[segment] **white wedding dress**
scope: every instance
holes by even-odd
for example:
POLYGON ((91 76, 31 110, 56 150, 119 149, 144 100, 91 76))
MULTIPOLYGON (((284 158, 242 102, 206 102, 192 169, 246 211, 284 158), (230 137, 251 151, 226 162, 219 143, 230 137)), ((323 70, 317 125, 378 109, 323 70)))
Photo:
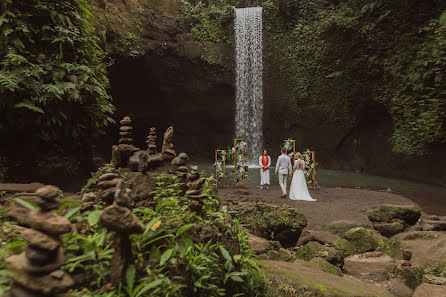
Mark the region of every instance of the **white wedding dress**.
POLYGON ((292 200, 317 201, 317 200, 312 198, 309 193, 303 169, 305 165, 304 161, 300 159, 299 159, 295 161, 294 166, 296 169, 293 175, 289 193, 289 198, 292 200))

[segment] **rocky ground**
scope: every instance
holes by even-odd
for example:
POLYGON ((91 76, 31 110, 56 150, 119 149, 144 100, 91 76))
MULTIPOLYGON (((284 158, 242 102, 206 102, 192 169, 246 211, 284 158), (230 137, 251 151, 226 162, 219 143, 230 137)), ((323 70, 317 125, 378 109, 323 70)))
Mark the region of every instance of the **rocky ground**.
POLYGON ((356 296, 395 296, 399 297, 446 296, 446 217, 432 216, 425 213, 409 199, 393 193, 357 189, 335 188, 321 188, 310 193, 318 202, 293 201, 280 198, 280 190, 278 186, 273 186, 268 190, 262 190, 258 188, 230 187, 219 189, 219 196, 231 212, 242 221, 252 233, 250 240, 251 248, 263 261, 265 270, 273 282, 277 294, 281 296, 356 296))
MULTIPOLYGON (((218 196, 233 218, 239 219, 251 233, 250 240, 251 249, 263 262, 263 267, 272 282, 272 287, 277 296, 360 296, 435 297, 446 296, 446 217, 428 215, 410 200, 394 193, 357 189, 335 188, 322 188, 309 192, 318 202, 293 201, 280 198, 280 190, 278 186, 273 186, 268 190, 251 187, 228 187, 218 189, 218 196)), ((131 183, 133 197, 137 205, 142 205, 150 199, 147 195, 154 186, 153 173, 146 175, 135 173, 128 173, 131 183)), ((5 202, 15 194, 25 192, 32 193, 43 185, 35 184, 0 184, 0 190, 7 194, 0 199, 5 202)), ((13 207, 6 212, 3 208, 5 217, 20 219, 27 219, 22 207, 13 207)), ((94 204, 87 195, 65 194, 64 200, 84 200, 83 208, 87 208, 94 204)))

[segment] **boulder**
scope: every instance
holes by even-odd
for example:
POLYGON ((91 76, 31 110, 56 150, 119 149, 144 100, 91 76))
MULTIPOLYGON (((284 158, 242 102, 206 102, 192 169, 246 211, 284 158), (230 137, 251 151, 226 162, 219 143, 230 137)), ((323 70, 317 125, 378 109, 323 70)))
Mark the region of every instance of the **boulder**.
POLYGON ((334 243, 335 248, 341 252, 344 256, 348 256, 357 254, 361 254, 366 252, 373 251, 381 245, 384 241, 383 237, 374 230, 367 229, 362 227, 357 227, 346 232, 339 240, 334 243))
POLYGON ((363 254, 355 255, 347 257, 344 260, 343 270, 347 273, 353 276, 363 279, 377 281, 384 281, 389 279, 391 275, 395 268, 395 261, 389 256, 383 253, 379 252, 369 252, 363 254))
POLYGON ((82 200, 84 202, 92 202, 96 200, 96 194, 92 192, 87 192, 83 194, 82 195, 81 201, 82 200))
POLYGON ((444 277, 440 277, 435 275, 429 274, 424 274, 423 277, 423 281, 430 284, 439 285, 446 285, 446 278, 444 277))
POLYGON ((340 236, 336 234, 328 232, 329 231, 309 230, 304 230, 305 234, 306 235, 302 234, 298 241, 296 245, 299 246, 303 245, 311 241, 316 241, 322 244, 332 244, 339 239, 340 239, 340 236))
POLYGON ((316 257, 320 257, 329 262, 336 265, 342 263, 342 254, 333 247, 320 244, 319 242, 312 241, 298 248, 296 254, 297 258, 308 261, 316 257))
POLYGON ((421 222, 421 229, 424 231, 446 231, 446 221, 436 220, 429 220, 423 219, 421 222))
POLYGON ((132 212, 128 208, 114 204, 109 206, 104 209, 102 214, 100 218, 100 224, 106 228, 118 232, 122 232, 131 234, 144 232, 145 227, 132 212))
POLYGON ((149 172, 147 174, 143 174, 139 172, 128 172, 127 175, 129 178, 129 186, 131 190, 131 195, 134 201, 138 201, 150 199, 151 195, 150 193, 152 192, 155 186, 155 181, 153 175, 153 173, 149 172))
POLYGON ((258 255, 259 254, 265 253, 269 248, 270 250, 270 241, 264 238, 256 236, 252 234, 250 234, 248 240, 249 245, 251 250, 256 254, 258 255))
POLYGON ((295 246, 303 229, 307 226, 307 220, 299 210, 292 208, 286 208, 264 203, 255 203, 250 202, 246 203, 239 203, 231 209, 235 210, 242 224, 246 224, 248 229, 253 233, 257 235, 268 239, 280 241, 283 247, 290 247, 295 246))
POLYGON ((369 226, 354 221, 346 220, 338 220, 332 222, 328 224, 323 225, 321 228, 323 230, 341 236, 346 232, 354 228, 359 227, 367 227, 369 226))
POLYGON ((313 263, 315 266, 324 271, 338 276, 343 276, 343 274, 340 268, 330 263, 323 258, 321 257, 316 257, 312 259, 311 258, 310 263, 313 263))
POLYGON ((366 297, 393 297, 388 291, 382 287, 374 286, 363 281, 348 277, 343 277, 326 272, 318 268, 312 263, 305 261, 297 260, 292 263, 288 262, 265 260, 263 265, 263 269, 272 282, 271 288, 272 292, 272 296, 313 296, 336 297, 345 296, 366 297))
POLYGON ((369 212, 368 215, 369 220, 373 222, 387 222, 389 223, 396 219, 402 220, 408 225, 413 225, 417 222, 421 215, 421 210, 417 206, 413 205, 384 205, 369 212))
POLYGON ((373 222, 372 227, 376 230, 382 234, 383 236, 390 237, 399 233, 403 232, 406 227, 404 221, 400 220, 392 222, 389 223, 385 222, 373 222))
POLYGON ((12 206, 7 212, 7 217, 8 217, 22 225, 26 226, 30 226, 31 223, 29 215, 31 211, 31 210, 21 207, 12 206))
POLYGON ((411 297, 442 297, 446 296, 446 286, 433 285, 431 284, 423 283, 415 289, 414 293, 411 297))
POLYGON ((110 180, 121 177, 116 173, 112 172, 107 172, 109 173, 106 173, 100 176, 98 180, 99 182, 107 180, 110 180))
POLYGON ((189 156, 185 153, 181 152, 179 155, 172 159, 171 164, 171 165, 178 166, 185 165, 189 160, 189 156))
POLYGON ((399 278, 394 278, 396 279, 392 279, 388 285, 388 290, 396 297, 411 297, 413 293, 413 289, 412 289, 405 284, 403 280, 399 278))
POLYGON ((269 250, 267 253, 268 257, 270 260, 283 261, 290 262, 294 261, 296 257, 295 256, 292 252, 286 249, 282 248, 278 249, 280 250, 269 250))
POLYGON ((412 253, 411 261, 413 265, 424 267, 427 263, 445 262, 446 248, 446 235, 444 232, 432 231, 414 231, 410 232, 406 232, 395 235, 393 238, 400 239, 403 249, 409 249, 412 253))

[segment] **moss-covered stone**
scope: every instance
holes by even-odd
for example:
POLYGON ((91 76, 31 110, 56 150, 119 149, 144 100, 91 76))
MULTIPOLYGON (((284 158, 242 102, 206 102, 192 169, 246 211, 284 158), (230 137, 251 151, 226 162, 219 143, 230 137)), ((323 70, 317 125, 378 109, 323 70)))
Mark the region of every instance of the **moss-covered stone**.
POLYGON ((374 222, 373 224, 373 228, 381 233, 383 236, 390 237, 404 231, 406 227, 406 224, 401 220, 396 220, 393 222, 388 223, 386 222, 374 222))
POLYGON ((390 256, 395 259, 402 259, 403 253, 403 248, 401 242, 398 238, 392 238, 382 241, 376 250, 384 253, 390 256))
POLYGON ((295 260, 297 258, 296 257, 292 252, 287 250, 283 248, 278 249, 280 250, 269 250, 267 253, 269 259, 271 260, 282 261, 291 262, 295 260))
POLYGON ((362 281, 352 278, 341 277, 324 271, 318 268, 313 264, 305 261, 297 260, 292 263, 286 262, 270 261, 266 260, 264 263, 264 270, 272 281, 271 290, 271 296, 287 296, 298 297, 303 296, 338 297, 350 297, 354 296, 359 297, 391 297, 392 295, 386 290, 380 287, 374 286, 362 281))
POLYGON ((291 208, 284 208, 270 204, 260 203, 241 203, 231 208, 237 212, 236 216, 240 219, 241 223, 245 224, 250 231, 255 234, 262 237, 273 240, 277 240, 281 243, 283 247, 290 247, 295 245, 303 229, 307 224, 307 220, 299 210, 291 208))
POLYGON ((343 276, 343 274, 340 268, 330 263, 324 259, 320 257, 317 257, 312 259, 309 261, 315 265, 315 266, 324 271, 338 276, 343 276))
POLYGON ((396 219, 403 220, 406 224, 411 225, 415 224, 421 216, 421 210, 414 205, 403 206, 397 205, 384 205, 368 213, 368 217, 371 221, 376 222, 386 222, 390 223, 396 219))
POLYGON ((334 248, 330 246, 326 246, 319 243, 320 242, 312 241, 304 245, 299 248, 296 253, 296 257, 303 260, 308 261, 318 256, 324 259, 333 264, 338 265, 342 264, 342 254, 334 248))
POLYGON ((346 220, 338 220, 332 222, 328 224, 322 225, 321 229, 341 236, 346 232, 354 228, 359 227, 368 227, 363 224, 354 221, 346 220))
POLYGON ((342 253, 344 257, 376 250, 382 243, 383 245, 384 239, 376 231, 367 229, 362 227, 357 227, 346 232, 343 237, 334 243, 335 248, 342 253))

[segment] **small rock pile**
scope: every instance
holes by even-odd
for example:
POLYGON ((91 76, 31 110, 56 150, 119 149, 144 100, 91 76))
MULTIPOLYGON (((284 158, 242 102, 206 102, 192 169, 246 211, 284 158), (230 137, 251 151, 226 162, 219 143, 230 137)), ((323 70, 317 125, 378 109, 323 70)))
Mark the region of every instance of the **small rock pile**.
POLYGON ((152 155, 156 154, 157 153, 157 149, 156 140, 157 140, 156 129, 157 128, 153 127, 151 129, 150 127, 150 131, 146 141, 148 149, 147 149, 149 154, 152 155))
POLYGON ((419 219, 421 215, 421 210, 414 205, 408 205, 404 206, 400 205, 384 205, 369 212, 368 215, 369 220, 372 221, 372 226, 383 235, 387 237, 390 237, 397 234, 402 232, 409 226, 416 224, 419 219))
POLYGON ((124 278, 126 267, 132 262, 131 243, 129 239, 129 234, 138 234, 144 232, 145 227, 133 213, 130 209, 132 201, 128 190, 122 179, 117 179, 117 183, 115 187, 107 189, 113 192, 114 203, 103 210, 100 219, 100 224, 106 228, 115 232, 113 239, 113 243, 114 253, 111 260, 111 281, 116 288, 124 278))
POLYGON ((113 170, 107 170, 104 174, 99 177, 97 186, 101 189, 98 193, 100 200, 104 201, 106 205, 111 205, 114 201, 114 193, 116 192, 118 184, 121 180, 121 179, 117 173, 113 172, 113 170))
POLYGON ((54 211, 61 204, 57 200, 59 188, 53 186, 45 186, 35 191, 38 197, 34 200, 40 207, 40 209, 32 210, 29 214, 29 222, 32 229, 27 229, 22 232, 22 236, 29 242, 25 252, 21 254, 11 256, 6 259, 6 267, 12 272, 12 278, 14 282, 9 293, 11 297, 27 297, 54 296, 57 294, 66 292, 68 288, 75 284, 72 278, 59 267, 64 265, 65 259, 63 250, 61 247, 60 235, 70 232, 72 228, 69 220, 61 216, 57 215, 54 211))
POLYGON ((172 141, 173 137, 174 129, 171 125, 166 131, 164 134, 164 138, 162 148, 162 155, 164 160, 171 160, 176 157, 176 153, 174 149, 173 140, 172 141))
POLYGON ((133 127, 131 126, 132 122, 132 121, 129 116, 125 116, 120 122, 121 125, 119 135, 120 136, 119 140, 119 144, 133 144, 134 141, 132 137, 133 133, 133 127))
POLYGON ((185 153, 181 153, 171 161, 171 165, 173 165, 174 166, 173 173, 178 177, 177 182, 179 182, 186 183, 187 179, 188 170, 186 166, 186 165, 189 160, 189 156, 185 153))
POLYGON ((133 132, 132 121, 129 116, 125 116, 120 122, 121 125, 119 135, 119 144, 112 147, 112 163, 117 167, 127 167, 130 156, 135 152, 140 150, 133 145, 133 140, 132 136, 133 132))
POLYGON ((200 177, 198 170, 198 166, 191 164, 189 173, 187 175, 187 181, 186 186, 187 190, 185 196, 190 199, 189 207, 191 210, 198 211, 202 208, 202 201, 208 197, 206 194, 202 193, 203 185, 207 178, 200 177))

